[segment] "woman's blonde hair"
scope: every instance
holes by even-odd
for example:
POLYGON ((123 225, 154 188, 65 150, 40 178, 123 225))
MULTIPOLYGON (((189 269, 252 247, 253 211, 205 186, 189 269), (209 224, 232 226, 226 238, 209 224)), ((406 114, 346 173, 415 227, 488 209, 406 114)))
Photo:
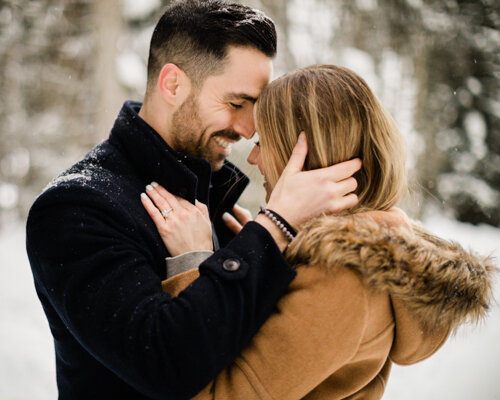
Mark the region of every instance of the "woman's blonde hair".
POLYGON ((362 160, 362 168, 355 176, 358 183, 357 193, 359 200, 358 205, 349 211, 372 210, 386 210, 395 205, 407 187, 405 165, 405 158, 401 135, 394 121, 372 92, 364 80, 352 71, 346 68, 330 65, 320 65, 305 68, 287 74, 273 81, 262 91, 256 104, 257 127, 261 144, 261 155, 268 182, 274 187, 290 156, 301 131, 306 133, 309 150, 304 169, 309 170, 328 166, 357 157, 362 160))

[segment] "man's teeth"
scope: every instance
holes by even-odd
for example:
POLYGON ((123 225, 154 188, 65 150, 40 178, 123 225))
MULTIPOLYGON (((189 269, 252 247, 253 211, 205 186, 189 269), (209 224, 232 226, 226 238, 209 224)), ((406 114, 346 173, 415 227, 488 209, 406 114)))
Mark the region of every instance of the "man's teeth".
POLYGON ((215 142, 221 146, 221 147, 226 148, 230 147, 232 143, 224 140, 223 139, 218 137, 214 137, 214 140, 217 141, 215 142))

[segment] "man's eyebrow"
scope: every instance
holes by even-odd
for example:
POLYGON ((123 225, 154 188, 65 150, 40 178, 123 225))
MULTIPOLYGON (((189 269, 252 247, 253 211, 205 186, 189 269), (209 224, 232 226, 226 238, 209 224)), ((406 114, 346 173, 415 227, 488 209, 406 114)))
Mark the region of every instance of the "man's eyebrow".
POLYGON ((225 97, 226 100, 234 100, 241 99, 249 101, 254 104, 257 100, 257 98, 250 95, 246 93, 232 92, 230 93, 228 93, 225 97))

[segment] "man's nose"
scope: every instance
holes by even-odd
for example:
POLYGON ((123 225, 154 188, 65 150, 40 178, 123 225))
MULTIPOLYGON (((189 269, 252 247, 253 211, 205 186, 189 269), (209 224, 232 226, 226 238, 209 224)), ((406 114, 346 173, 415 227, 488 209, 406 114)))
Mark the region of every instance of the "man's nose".
POLYGON ((258 162, 258 158, 260 154, 260 150, 258 146, 256 145, 254 145, 254 146, 249 154, 249 155, 247 158, 247 162, 251 165, 257 165, 258 162))
POLYGON ((233 127, 236 132, 241 136, 247 139, 251 139, 255 133, 255 126, 254 122, 253 113, 250 108, 248 111, 239 116, 235 122, 233 127))

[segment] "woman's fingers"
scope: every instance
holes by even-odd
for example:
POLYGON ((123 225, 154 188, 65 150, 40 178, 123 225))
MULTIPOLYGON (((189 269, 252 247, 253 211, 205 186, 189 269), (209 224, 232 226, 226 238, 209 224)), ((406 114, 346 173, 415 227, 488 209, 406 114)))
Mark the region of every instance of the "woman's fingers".
POLYGON ((242 225, 240 224, 236 218, 227 212, 222 215, 222 218, 225 224, 234 234, 238 234, 241 230, 242 229, 242 225))
POLYGON ((197 200, 195 205, 180 197, 174 195, 169 192, 163 187, 154 182, 151 184, 146 186, 146 194, 152 199, 154 203, 160 211, 169 210, 169 209, 176 210, 178 214, 184 215, 182 211, 185 210, 191 212, 195 211, 200 213, 208 220, 210 219, 208 209, 205 204, 202 203, 197 200))
POLYGON ((209 220, 210 220, 210 218, 208 208, 205 204, 200 202, 197 200, 195 200, 195 206, 199 209, 203 216, 209 220))
POLYGON ((146 187, 146 193, 141 194, 141 201, 155 224, 170 255, 174 256, 191 251, 202 250, 213 250, 212 227, 210 220, 207 207, 198 201, 196 205, 191 204, 187 200, 174 196, 162 187, 154 183, 146 187))
POLYGON ((248 222, 253 220, 253 218, 251 212, 247 209, 242 207, 237 204, 235 204, 232 210, 234 215, 241 225, 245 225, 248 222))
POLYGON ((167 201, 173 209, 177 209, 180 205, 178 200, 174 195, 167 191, 164 187, 160 185, 155 182, 151 183, 153 184, 147 186, 153 188, 153 192, 155 192, 161 197, 167 201))
POLYGON ((147 185, 146 188, 146 193, 160 211, 160 212, 169 210, 171 208, 175 209, 174 205, 164 197, 165 196, 160 195, 159 191, 155 187, 151 185, 147 185))
POLYGON ((234 216, 228 213, 227 212, 223 214, 222 218, 227 227, 234 233, 237 234, 241 231, 242 227, 248 222, 253 220, 252 216, 249 210, 240 206, 237 204, 235 204, 232 210, 234 214, 234 216))
POLYGON ((165 220, 158 208, 154 205, 152 201, 146 194, 147 193, 141 193, 141 194, 140 198, 143 205, 151 218, 155 224, 158 230, 161 230, 165 221, 165 220))

